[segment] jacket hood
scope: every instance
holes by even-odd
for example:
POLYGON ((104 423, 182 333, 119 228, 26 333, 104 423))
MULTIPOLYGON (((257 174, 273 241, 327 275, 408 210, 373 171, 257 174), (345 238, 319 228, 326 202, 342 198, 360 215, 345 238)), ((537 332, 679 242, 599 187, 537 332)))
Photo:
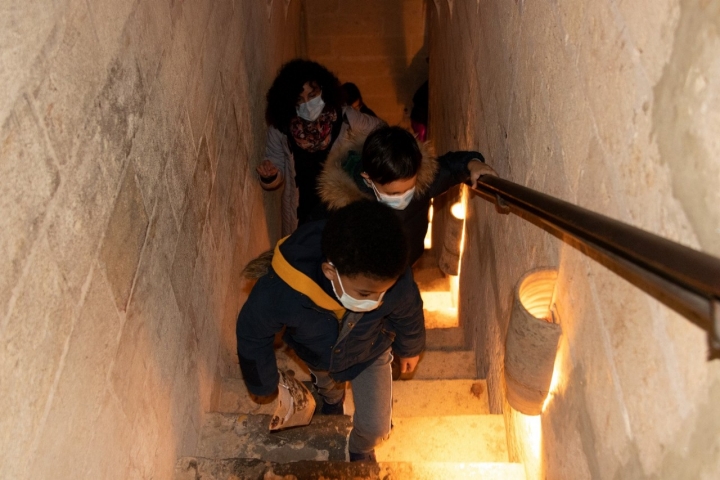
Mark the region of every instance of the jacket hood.
MULTIPOLYGON (((350 151, 361 152, 367 135, 351 135, 343 144, 332 150, 326 160, 323 170, 318 178, 318 192, 322 201, 327 205, 330 210, 335 210, 359 200, 366 199, 375 199, 375 197, 362 191, 350 174, 343 169, 343 163, 346 159, 350 151)), ((429 142, 418 142, 422 157, 417 176, 414 198, 421 198, 433 182, 437 174, 438 164, 429 142)))

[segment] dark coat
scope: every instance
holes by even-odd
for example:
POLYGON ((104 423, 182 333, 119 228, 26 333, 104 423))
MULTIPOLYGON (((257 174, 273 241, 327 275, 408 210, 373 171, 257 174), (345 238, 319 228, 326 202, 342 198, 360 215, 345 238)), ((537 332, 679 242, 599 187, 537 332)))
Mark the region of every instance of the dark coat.
MULTIPOLYGON (((479 152, 473 151, 449 152, 437 158, 430 153, 425 144, 420 144, 423 156, 417 177, 415 194, 412 200, 404 210, 394 210, 401 219, 408 243, 411 265, 421 256, 424 250, 424 240, 428 226, 428 215, 431 199, 444 193, 452 187, 469 180, 470 175, 467 165, 471 160, 476 159, 484 162, 484 157, 479 152)), ((361 199, 376 199, 373 189, 364 182, 360 154, 365 138, 356 138, 353 144, 332 154, 327 160, 318 181, 320 196, 326 207, 331 211, 361 199)))
POLYGON ((325 221, 306 223, 276 248, 269 272, 258 280, 238 316, 236 328, 238 352, 241 370, 248 389, 254 395, 268 395, 276 389, 279 377, 273 347, 274 335, 286 327, 284 339, 310 368, 329 371, 332 378, 339 382, 351 380, 391 346, 398 357, 411 357, 421 354, 425 344, 425 331, 422 304, 419 291, 409 268, 386 293, 379 308, 363 314, 346 311, 333 294, 330 282, 322 273, 321 265, 325 258, 321 253, 320 242, 325 221), (349 317, 354 325, 347 336, 338 340, 340 326, 349 317))

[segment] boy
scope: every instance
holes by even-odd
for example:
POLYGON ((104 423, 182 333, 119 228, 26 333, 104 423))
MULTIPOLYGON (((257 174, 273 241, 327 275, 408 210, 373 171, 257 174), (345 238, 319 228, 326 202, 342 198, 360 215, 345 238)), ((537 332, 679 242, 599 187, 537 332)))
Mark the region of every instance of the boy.
POLYGON ((470 182, 474 187, 480 175, 496 175, 495 171, 484 163, 484 158, 479 152, 471 151, 450 152, 436 159, 427 150, 425 145, 418 142, 411 133, 399 127, 381 127, 372 132, 366 139, 359 138, 351 145, 330 155, 318 180, 318 191, 323 202, 330 211, 362 198, 375 199, 392 207, 401 220, 407 237, 411 266, 420 257, 424 249, 424 239, 428 225, 428 213, 431 199, 445 192, 453 186, 463 182, 470 182))
POLYGON ((261 402, 267 401, 277 394, 278 373, 273 348, 274 335, 285 327, 284 340, 310 368, 315 386, 323 399, 322 412, 328 414, 343 414, 344 382, 351 381, 356 408, 349 440, 350 461, 375 460, 374 449, 391 431, 391 348, 400 358, 402 371, 413 372, 425 343, 425 334, 422 301, 407 264, 407 251, 405 237, 397 217, 390 208, 375 202, 361 201, 340 208, 326 221, 313 222, 303 225, 293 234, 279 242, 274 251, 271 268, 258 281, 240 312, 236 329, 240 367, 249 392, 261 402))

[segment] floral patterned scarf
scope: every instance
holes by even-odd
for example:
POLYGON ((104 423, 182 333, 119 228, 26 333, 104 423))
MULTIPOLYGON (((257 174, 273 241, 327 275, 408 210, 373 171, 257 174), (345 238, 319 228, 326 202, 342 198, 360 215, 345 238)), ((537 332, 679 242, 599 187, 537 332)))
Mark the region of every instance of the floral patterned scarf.
POLYGON ((310 153, 325 150, 331 142, 331 134, 333 125, 337 120, 337 111, 333 108, 332 110, 323 112, 316 120, 311 122, 303 119, 297 116, 291 120, 289 128, 291 134, 297 146, 310 153))

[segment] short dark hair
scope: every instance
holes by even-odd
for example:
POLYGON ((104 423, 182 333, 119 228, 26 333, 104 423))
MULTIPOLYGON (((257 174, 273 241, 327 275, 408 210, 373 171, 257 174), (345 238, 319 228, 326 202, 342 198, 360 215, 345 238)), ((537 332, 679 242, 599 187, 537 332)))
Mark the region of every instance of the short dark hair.
POLYGON ((362 97, 359 88, 355 84, 350 82, 346 82, 341 86, 344 97, 344 100, 347 105, 352 105, 355 101, 360 100, 362 103, 362 97))
POLYGON ((396 279, 407 269, 408 251, 405 235, 399 217, 391 208, 379 202, 363 200, 350 204, 335 211, 329 218, 323 231, 321 244, 323 253, 328 260, 333 263, 339 273, 351 277, 362 275, 375 279, 396 279))
POLYGON ((273 83, 267 93, 266 121, 270 125, 284 132, 296 114, 296 101, 302 90, 305 83, 316 83, 322 90, 322 98, 326 105, 337 110, 341 105, 342 95, 338 78, 325 67, 316 62, 302 59, 294 59, 284 64, 280 69, 273 83))
POLYGON ((411 133, 398 126, 389 126, 379 128, 370 134, 363 145, 362 154, 362 164, 364 172, 368 174, 372 180, 381 184, 386 184, 397 180, 410 178, 416 175, 422 160, 422 154, 417 141, 411 133))

